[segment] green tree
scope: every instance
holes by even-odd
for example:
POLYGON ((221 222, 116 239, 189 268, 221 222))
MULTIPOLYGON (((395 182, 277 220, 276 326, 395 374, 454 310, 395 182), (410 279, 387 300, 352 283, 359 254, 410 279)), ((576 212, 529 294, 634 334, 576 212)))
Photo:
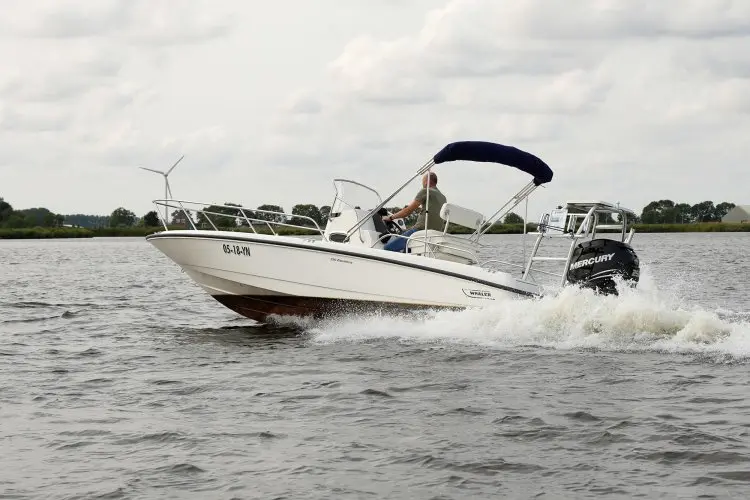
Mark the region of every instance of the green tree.
POLYGON ((324 225, 323 218, 318 207, 313 204, 298 204, 293 207, 292 212, 293 215, 302 216, 300 217, 292 217, 290 224, 311 227, 313 227, 313 223, 309 220, 312 219, 321 229, 324 225))
POLYGON ((724 216, 737 205, 733 203, 727 202, 723 202, 716 205, 715 210, 715 216, 717 221, 721 221, 724 216))
POLYGON ((110 216, 109 223, 110 221, 110 227, 121 227, 123 226, 128 227, 133 226, 136 220, 136 215, 132 211, 128 210, 123 207, 119 207, 114 210, 110 216))
POLYGON ((14 210, 11 204, 7 202, 0 196, 0 227, 13 228, 21 228, 29 226, 29 222, 26 218, 24 213, 14 210))
POLYGON ((319 211, 321 215, 321 219, 324 224, 327 223, 327 220, 330 215, 331 211, 331 207, 326 205, 319 207, 319 211))
POLYGON ((37 226, 44 227, 56 227, 57 222, 56 215, 48 209, 43 207, 38 207, 16 211, 23 215, 26 221, 26 225, 29 227, 37 226))
POLYGON ((54 213, 48 212, 50 213, 45 214, 43 218, 43 223, 44 227, 55 227, 56 225, 56 216, 54 213))
POLYGON ((647 205, 643 208, 641 215, 641 219, 643 223, 648 224, 655 224, 659 214, 657 210, 658 202, 652 201, 647 205))
POLYGON ((523 218, 519 215, 513 212, 509 212, 505 217, 503 221, 506 224, 523 224, 524 222, 523 218))
POLYGON ((2 226, 9 228, 22 228, 31 226, 29 219, 28 221, 22 212, 13 211, 3 223, 2 226))
POLYGON ((693 221, 691 210, 691 206, 686 203, 678 203, 675 207, 675 223, 689 223, 693 221))
POLYGON ((653 201, 646 206, 642 211, 641 220, 646 224, 673 223, 675 220, 677 215, 674 202, 671 200, 660 200, 658 201, 653 201))
POLYGON ((172 225, 183 226, 187 228, 192 228, 190 221, 195 221, 190 210, 176 210, 171 213, 170 218, 170 224, 172 225))
POLYGON ((227 203, 228 206, 238 207, 236 211, 236 224, 241 225, 239 226, 249 227, 249 223, 253 223, 253 219, 255 218, 255 210, 243 208, 241 204, 227 203))
POLYGON ((733 203, 723 202, 715 206, 713 201, 708 200, 692 205, 685 203, 679 203, 675 204, 672 200, 651 201, 643 210, 639 221, 646 224, 692 223, 695 222, 719 222, 725 214, 735 206, 733 203))
POLYGON ((229 227, 236 226, 238 222, 238 217, 241 217, 241 205, 225 201, 224 205, 212 205, 197 214, 197 222, 200 227, 212 228, 210 221, 217 227, 229 227), (208 215, 203 212, 210 212, 208 215))
POLYGON ((75 226, 78 226, 88 228, 96 228, 109 226, 109 217, 110 216, 77 214, 63 215, 65 223, 75 226))
POLYGON ((715 220, 715 209, 714 205, 712 201, 704 201, 691 206, 691 212, 693 217, 696 222, 709 222, 715 220))
POLYGON ((282 214, 284 210, 281 206, 270 204, 264 204, 257 207, 257 210, 262 210, 266 211, 279 212, 274 214, 262 212, 254 212, 254 218, 256 219, 273 222, 278 222, 282 223, 286 222, 287 217, 282 214))
POLYGON ((0 225, 7 220, 13 212, 13 207, 0 196, 0 225))
POLYGON ((147 213, 143 216, 143 222, 144 226, 149 227, 156 227, 160 225, 160 220, 156 211, 152 210, 147 213))
POLYGON ((598 221, 599 224, 617 224, 618 222, 613 218, 613 214, 610 213, 600 214, 598 221))

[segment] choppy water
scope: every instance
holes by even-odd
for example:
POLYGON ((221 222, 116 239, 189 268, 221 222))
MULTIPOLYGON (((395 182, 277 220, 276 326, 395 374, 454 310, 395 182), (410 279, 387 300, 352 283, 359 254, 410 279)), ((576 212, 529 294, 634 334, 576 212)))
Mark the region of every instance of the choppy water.
MULTIPOLYGON (((645 275, 638 291, 604 299, 574 290, 538 301, 512 300, 483 311, 443 313, 410 319, 376 316, 260 327, 235 315, 204 294, 177 267, 141 239, 0 241, 0 498, 596 498, 739 498, 750 492, 750 270, 747 234, 636 235, 645 275)), ((518 248, 518 236, 495 236, 498 249, 518 248)))

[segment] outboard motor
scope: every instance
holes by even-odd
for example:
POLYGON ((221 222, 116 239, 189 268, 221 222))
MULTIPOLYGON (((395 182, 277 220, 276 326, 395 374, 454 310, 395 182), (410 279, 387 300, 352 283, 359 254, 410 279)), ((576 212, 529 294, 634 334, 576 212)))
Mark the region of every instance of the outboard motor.
POLYGON ((638 282, 640 273, 639 260, 634 250, 629 244, 611 239, 593 239, 579 244, 573 251, 567 277, 568 282, 588 288, 592 288, 600 293, 617 295, 615 277, 619 276, 623 281, 634 286, 638 282))

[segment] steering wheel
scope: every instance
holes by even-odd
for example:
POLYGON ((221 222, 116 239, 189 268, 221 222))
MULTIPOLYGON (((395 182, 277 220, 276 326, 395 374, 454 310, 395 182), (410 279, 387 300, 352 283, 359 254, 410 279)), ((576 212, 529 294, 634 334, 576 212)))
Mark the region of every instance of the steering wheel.
MULTIPOLYGON (((394 220, 383 221, 389 233, 394 234, 402 234, 405 230, 405 225, 403 219, 398 219, 394 220)), ((385 216, 392 215, 385 208, 381 208, 378 212, 378 216, 382 217, 385 216)))
POLYGON ((400 221, 403 225, 403 219, 399 219, 395 220, 389 220, 384 222, 389 232, 393 234, 402 234, 405 230, 403 226, 398 224, 400 221))

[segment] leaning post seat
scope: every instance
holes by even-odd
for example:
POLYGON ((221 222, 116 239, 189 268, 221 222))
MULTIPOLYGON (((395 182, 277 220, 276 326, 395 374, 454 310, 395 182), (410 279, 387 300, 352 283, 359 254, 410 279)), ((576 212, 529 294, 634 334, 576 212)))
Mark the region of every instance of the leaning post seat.
POLYGON ((446 223, 442 231, 434 230, 421 230, 413 233, 407 243, 409 253, 438 259, 470 264, 477 264, 477 246, 475 242, 470 241, 466 238, 447 233, 448 225, 452 223, 475 231, 484 224, 485 218, 482 213, 453 204, 445 203, 440 210, 440 216, 446 223))

